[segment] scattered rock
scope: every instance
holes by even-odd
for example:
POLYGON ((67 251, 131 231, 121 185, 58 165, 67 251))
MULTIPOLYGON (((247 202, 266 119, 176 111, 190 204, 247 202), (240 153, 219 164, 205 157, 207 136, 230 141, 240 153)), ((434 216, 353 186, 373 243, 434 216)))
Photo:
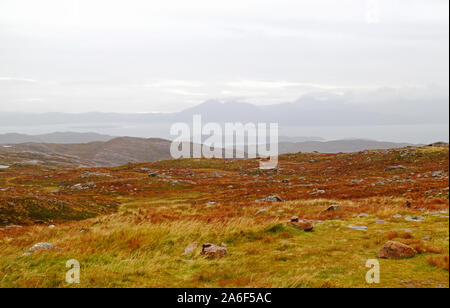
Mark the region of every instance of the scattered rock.
POLYGON ((441 177, 445 176, 444 175, 443 173, 439 171, 436 171, 432 173, 432 177, 436 178, 441 177))
POLYGON ((371 217, 372 215, 366 213, 362 213, 358 215, 358 218, 371 217))
POLYGON ((205 256, 208 258, 219 258, 223 257, 227 255, 227 250, 225 247, 221 247, 213 244, 207 243, 205 244, 203 244, 201 255, 205 256))
POLYGON ((183 256, 185 256, 193 253, 198 247, 198 243, 197 242, 193 242, 189 244, 185 249, 182 255, 183 256))
POLYGON ((270 196, 269 196, 263 199, 258 200, 255 202, 283 202, 283 200, 280 196, 276 195, 272 195, 270 196))
POLYGON ((402 215, 398 214, 396 215, 394 215, 393 218, 398 219, 404 217, 402 215))
POLYGON ((402 243, 394 241, 388 241, 381 249, 379 253, 379 257, 381 258, 388 259, 395 259, 410 258, 414 257, 417 253, 418 252, 414 249, 402 243))
POLYGON ((404 166, 399 165, 397 166, 391 166, 385 169, 386 172, 393 171, 403 170, 407 170, 408 168, 404 166))
POLYGON ((424 217, 420 217, 419 215, 419 217, 413 216, 409 216, 405 217, 406 222, 407 221, 411 221, 416 222, 424 221, 425 219, 424 217))
POLYGON ((260 214, 265 212, 268 210, 264 209, 261 209, 257 211, 256 214, 260 214))
POLYGON ((215 202, 208 202, 206 205, 206 207, 214 207, 218 204, 215 202))
POLYGON ((150 177, 157 177, 159 174, 159 172, 155 171, 156 172, 151 172, 147 175, 150 177))
POLYGON ((348 228, 359 231, 367 231, 368 229, 368 227, 366 226, 348 225, 350 226, 347 226, 348 228))
POLYGON ((327 212, 331 212, 336 211, 341 207, 338 205, 333 205, 329 206, 325 211, 327 212))
POLYGON ((288 184, 286 183, 290 183, 290 179, 284 179, 283 178, 282 183, 288 184))
POLYGON ((49 243, 42 242, 36 244, 27 250, 23 255, 29 255, 39 251, 45 251, 50 250, 59 249, 59 248, 49 243))
POLYGON ((293 217, 292 217, 290 222, 287 223, 287 225, 293 228, 303 231, 308 232, 312 232, 314 229, 314 221, 308 220, 303 220, 297 219, 299 218, 295 216, 293 217))

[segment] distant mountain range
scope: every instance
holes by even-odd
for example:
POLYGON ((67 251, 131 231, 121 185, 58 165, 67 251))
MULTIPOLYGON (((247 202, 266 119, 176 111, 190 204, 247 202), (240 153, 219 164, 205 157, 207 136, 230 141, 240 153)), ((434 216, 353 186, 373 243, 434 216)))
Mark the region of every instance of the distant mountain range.
MULTIPOLYGON (((2 154, 6 156, 16 153, 25 153, 32 154, 36 156, 33 160, 47 160, 63 159, 65 163, 73 161, 74 165, 95 166, 116 166, 125 164, 131 162, 150 162, 171 159, 170 150, 171 141, 169 140, 154 138, 148 139, 128 137, 121 137, 115 138, 105 141, 99 141, 84 143, 74 143, 68 144, 67 139, 78 140, 85 138, 101 138, 108 139, 113 137, 91 134, 84 134, 68 133, 67 138, 64 138, 65 133, 47 135, 56 140, 63 139, 64 143, 55 143, 31 142, 16 144, 12 142, 7 146, 0 146, 0 163, 1 163, 2 154)), ((316 151, 324 153, 354 152, 372 149, 385 149, 405 147, 411 144, 383 142, 365 140, 338 140, 325 142, 319 141, 293 142, 279 142, 279 154, 303 152, 312 152, 316 151)))
POLYGON ((0 134, 0 144, 12 144, 29 143, 33 142, 38 143, 47 143, 66 144, 85 143, 99 141, 108 141, 113 139, 116 137, 93 133, 88 133, 66 132, 56 132, 56 133, 37 135, 30 135, 13 133, 5 134, 0 134))
POLYGON ((120 114, 114 113, 101 113, 95 112, 78 114, 56 113, 45 113, 41 114, 27 113, 16 113, 10 112, 0 113, 0 127, 12 127, 42 125, 85 125, 138 124, 186 122, 191 123, 193 114, 201 114, 204 121, 223 123, 228 122, 254 122, 277 123, 281 126, 322 126, 345 125, 393 125, 426 124, 448 124, 449 118, 448 112, 449 108, 448 97, 438 99, 432 102, 444 112, 436 113, 436 108, 430 108, 429 102, 416 102, 412 104, 410 100, 398 99, 394 109, 388 105, 384 108, 380 108, 379 104, 372 103, 368 104, 361 102, 356 103, 345 98, 335 97, 329 97, 325 99, 309 96, 305 96, 293 102, 264 106, 232 101, 209 100, 197 106, 179 112, 171 113, 120 114))

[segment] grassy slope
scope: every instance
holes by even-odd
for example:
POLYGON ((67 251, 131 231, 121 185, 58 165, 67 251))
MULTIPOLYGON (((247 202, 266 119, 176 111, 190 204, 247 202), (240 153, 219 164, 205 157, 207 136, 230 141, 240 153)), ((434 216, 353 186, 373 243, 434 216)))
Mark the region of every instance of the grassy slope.
POLYGON ((381 284, 375 287, 429 287, 448 286, 449 227, 448 216, 448 177, 435 178, 428 172, 441 171, 448 176, 448 149, 425 148, 417 150, 372 151, 354 154, 321 155, 301 154, 282 156, 280 172, 259 171, 255 161, 181 160, 90 170, 59 170, 50 174, 39 169, 3 171, 1 187, 9 187, 8 192, 0 192, 0 204, 15 195, 22 196, 28 193, 39 199, 43 197, 66 201, 72 207, 80 207, 80 200, 85 200, 93 213, 102 215, 82 221, 64 222, 67 218, 56 215, 49 220, 34 218, 24 212, 23 222, 32 224, 20 229, 0 229, 0 287, 65 287, 66 260, 74 258, 81 262, 81 287, 374 287, 365 283, 366 259, 376 258, 380 247, 389 239, 398 240, 417 248, 422 253, 409 260, 381 260, 381 284), (229 255, 222 259, 212 260, 201 257, 198 250, 191 256, 181 257, 184 248, 193 241, 199 242, 226 243, 229 255), (289 228, 284 223, 293 215, 321 221, 313 233, 303 233, 289 228), (44 252, 22 257, 23 252, 37 242, 49 242, 59 246, 60 250, 44 252), (268 204, 253 202, 274 193, 281 195, 287 202, 268 204), (404 218, 394 219, 395 214, 426 217, 424 222, 406 222, 404 218), (409 170, 385 172, 386 167, 400 164, 407 166, 409 170), (333 213, 322 212, 331 204, 340 204, 342 209, 333 213), (81 191, 70 189, 74 184, 95 182, 81 191), (368 232, 351 230, 347 225, 367 225, 368 232), (160 170, 160 177, 147 178, 148 170, 160 170), (58 223, 55 230, 32 222, 58 223), (105 203, 121 204, 117 211, 115 207, 103 212, 105 203), (205 207, 208 201, 218 202, 215 207, 205 207), (52 194, 48 190, 59 186, 60 192, 52 194), (365 218, 356 217, 363 212, 373 215, 365 218), (267 209, 265 213, 255 214, 261 208, 267 209), (407 200, 412 203, 411 209, 405 206, 407 200), (288 177, 291 183, 280 183, 288 177), (326 191, 317 195, 317 189, 326 191))

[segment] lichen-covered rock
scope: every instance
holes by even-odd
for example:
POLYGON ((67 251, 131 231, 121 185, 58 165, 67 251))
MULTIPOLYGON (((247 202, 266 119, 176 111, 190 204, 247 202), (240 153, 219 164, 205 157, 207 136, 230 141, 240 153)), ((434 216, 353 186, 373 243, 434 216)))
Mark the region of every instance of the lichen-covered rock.
POLYGON ((283 200, 280 196, 276 195, 272 195, 270 196, 269 196, 263 199, 258 200, 255 202, 283 202, 283 200))
POLYGON ((379 257, 381 258, 388 259, 395 259, 410 258, 414 257, 417 253, 418 252, 414 249, 402 243, 394 241, 388 241, 381 249, 379 253, 379 257))
POLYGON ((315 227, 314 221, 308 220, 301 220, 296 217, 294 217, 286 224, 289 226, 296 229, 307 232, 312 232, 314 229, 314 225, 315 227))
POLYGON ((208 243, 204 243, 203 246, 202 250, 201 255, 205 256, 209 258, 219 258, 223 257, 227 255, 227 250, 225 247, 221 247, 213 244, 208 243))
POLYGON ((53 244, 42 242, 43 243, 38 243, 33 246, 26 251, 23 255, 29 255, 35 253, 35 252, 44 251, 50 250, 59 249, 58 247, 53 245, 53 244))

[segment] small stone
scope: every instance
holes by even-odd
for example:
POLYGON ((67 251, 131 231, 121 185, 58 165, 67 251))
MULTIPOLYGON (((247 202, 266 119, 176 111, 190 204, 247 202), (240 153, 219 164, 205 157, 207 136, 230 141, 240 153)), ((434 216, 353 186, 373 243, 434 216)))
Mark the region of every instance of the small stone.
POLYGON ((257 211, 256 214, 260 214, 265 212, 268 210, 264 209, 261 209, 257 211))
POLYGON ((366 213, 362 213, 358 215, 358 218, 361 218, 373 216, 371 215, 366 213))
POLYGON ((348 227, 348 228, 359 231, 367 231, 368 229, 368 227, 366 226, 350 225, 346 227, 348 227))
POLYGON ((314 221, 308 220, 303 220, 293 221, 291 220, 287 225, 296 229, 307 232, 312 232, 314 229, 314 221))
POLYGON ((49 225, 48 228, 50 229, 54 229, 55 227, 55 225, 49 225))
POLYGON ((331 212, 336 211, 341 207, 338 205, 333 205, 329 206, 325 211, 327 212, 331 212))
POLYGON ((197 242, 193 242, 189 244, 185 249, 182 255, 183 256, 185 256, 191 254, 197 249, 198 245, 198 243, 197 242))
POLYGON ((208 258, 219 258, 223 257, 227 255, 227 249, 224 247, 217 246, 213 244, 207 243, 205 244, 203 244, 201 255, 205 256, 208 258))
POLYGON ((417 253, 418 252, 414 249, 402 243, 393 241, 388 241, 381 249, 379 253, 379 257, 381 258, 388 259, 395 259, 410 258, 414 257, 417 253))
POLYGON ((408 168, 404 166, 398 165, 400 166, 391 166, 385 169, 386 172, 393 171, 403 170, 407 170, 408 168))
POLYGON ((147 175, 150 177, 157 177, 159 174, 159 172, 155 171, 156 172, 151 172, 147 175))
POLYGON ((417 222, 424 221, 425 219, 424 217, 408 216, 404 219, 407 221, 417 222))
POLYGON ((258 200, 255 202, 282 202, 283 200, 280 196, 276 195, 272 195, 270 196, 269 196, 263 199, 258 200))
POLYGON ((39 251, 45 251, 50 250, 59 249, 59 248, 49 243, 42 242, 36 244, 27 250, 23 255, 29 255, 39 251))
POLYGON ((402 215, 398 214, 396 215, 394 215, 393 218, 397 219, 402 218, 402 215))

